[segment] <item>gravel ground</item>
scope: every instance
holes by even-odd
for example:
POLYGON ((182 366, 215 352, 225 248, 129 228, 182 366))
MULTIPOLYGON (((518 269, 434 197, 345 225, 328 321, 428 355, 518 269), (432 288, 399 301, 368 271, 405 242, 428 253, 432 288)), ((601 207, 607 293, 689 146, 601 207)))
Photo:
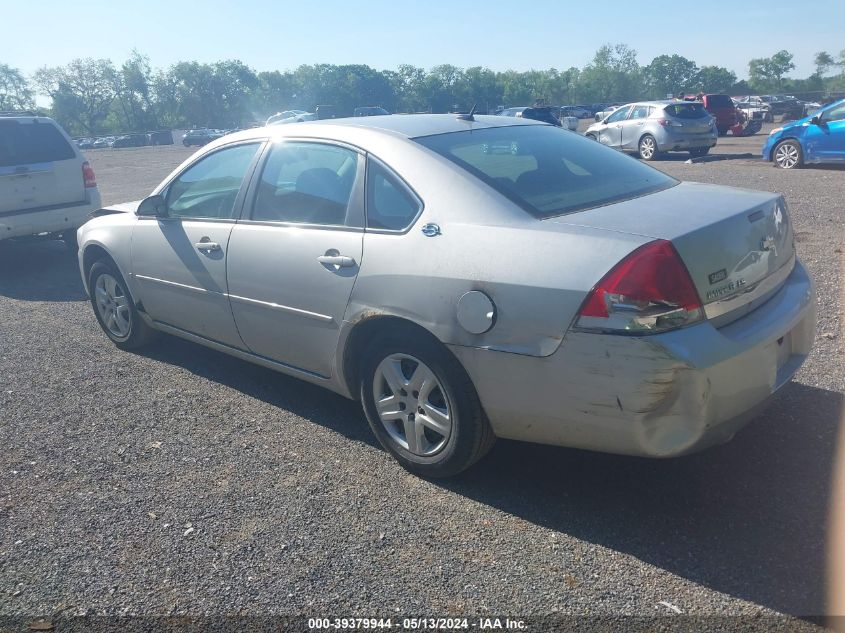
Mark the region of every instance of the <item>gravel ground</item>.
MULTIPOLYGON (((816 168, 784 173, 756 160, 764 135, 741 139, 725 138, 703 163, 687 164, 685 154, 655 164, 677 178, 784 192, 790 206, 801 256, 819 286, 819 333, 814 351, 795 381, 782 390, 771 409, 728 444, 684 459, 652 461, 501 441, 483 462, 455 481, 427 482, 405 473, 376 445, 358 405, 296 380, 169 337, 141 354, 119 352, 100 332, 82 290, 74 259, 57 243, 0 246, 0 616, 74 613, 143 614, 269 614, 423 616, 464 613, 673 615, 673 605, 687 614, 756 616, 777 613, 805 616, 823 613, 829 483, 845 384, 840 297, 845 170, 816 168)), ((89 151, 106 203, 141 198, 192 151, 177 147, 89 151)))

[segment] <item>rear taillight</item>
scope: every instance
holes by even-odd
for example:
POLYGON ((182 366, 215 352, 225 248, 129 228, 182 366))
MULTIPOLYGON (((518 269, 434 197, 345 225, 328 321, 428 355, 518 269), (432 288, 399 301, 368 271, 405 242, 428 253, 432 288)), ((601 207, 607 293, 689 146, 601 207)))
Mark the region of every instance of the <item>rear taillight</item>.
POLYGON ((82 164, 82 174, 84 182, 84 186, 87 188, 92 188, 97 186, 96 177, 94 171, 90 165, 87 161, 82 164))
POLYGON ((688 271, 677 252, 669 241, 657 240, 641 246, 627 256, 608 272, 592 290, 582 305, 575 327, 580 329, 616 333, 643 334, 666 331, 694 323, 703 319, 703 311, 700 299, 688 271))

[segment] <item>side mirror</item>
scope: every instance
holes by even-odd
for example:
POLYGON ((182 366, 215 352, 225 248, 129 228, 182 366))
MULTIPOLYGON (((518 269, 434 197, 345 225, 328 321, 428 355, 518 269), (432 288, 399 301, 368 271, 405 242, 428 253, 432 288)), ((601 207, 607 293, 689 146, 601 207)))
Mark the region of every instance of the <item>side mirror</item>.
POLYGON ((167 209, 164 197, 160 195, 151 195, 143 200, 138 207, 136 213, 138 216, 165 217, 167 216, 167 209))

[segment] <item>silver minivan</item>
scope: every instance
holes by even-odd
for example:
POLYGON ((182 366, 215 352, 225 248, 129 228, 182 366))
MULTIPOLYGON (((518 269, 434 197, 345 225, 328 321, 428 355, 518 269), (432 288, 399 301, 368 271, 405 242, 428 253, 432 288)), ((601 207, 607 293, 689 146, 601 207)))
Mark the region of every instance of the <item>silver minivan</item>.
POLYGON ((629 104, 621 107, 602 120, 590 126, 585 133, 587 137, 619 150, 636 152, 643 160, 655 160, 664 152, 679 151, 688 151, 692 157, 704 156, 717 144, 718 132, 715 121, 701 103, 676 101, 651 101, 629 104))

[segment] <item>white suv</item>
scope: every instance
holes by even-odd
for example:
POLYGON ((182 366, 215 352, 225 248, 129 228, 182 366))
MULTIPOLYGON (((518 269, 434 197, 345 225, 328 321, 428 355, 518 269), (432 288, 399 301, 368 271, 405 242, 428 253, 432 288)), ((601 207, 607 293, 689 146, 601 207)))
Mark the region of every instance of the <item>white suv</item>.
POLYGON ((44 237, 62 237, 70 247, 76 248, 76 229, 86 222, 90 213, 101 207, 101 198, 93 171, 83 155, 60 126, 50 118, 34 116, 29 113, 15 114, 0 113, 0 240, 35 236, 44 237))

